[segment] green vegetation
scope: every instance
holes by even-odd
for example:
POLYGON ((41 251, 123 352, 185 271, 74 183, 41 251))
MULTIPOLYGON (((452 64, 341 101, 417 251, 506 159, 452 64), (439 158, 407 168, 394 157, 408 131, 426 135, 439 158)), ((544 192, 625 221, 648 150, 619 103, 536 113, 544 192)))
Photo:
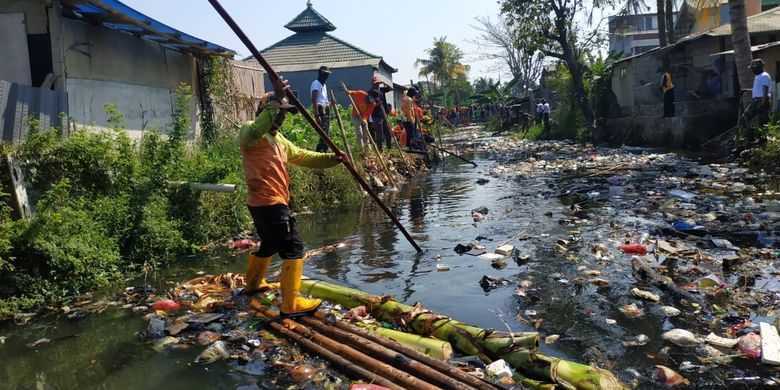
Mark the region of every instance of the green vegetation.
MULTIPOLYGON (((112 104, 106 104, 111 129, 99 132, 81 129, 64 138, 59 130, 33 131, 20 147, 0 150, 3 157, 10 152, 26 164, 29 197, 36 205, 36 215, 29 220, 13 220, 9 194, 0 191, 0 319, 47 305, 66 303, 75 296, 105 286, 129 273, 152 270, 180 256, 199 250, 204 245, 252 228, 245 202, 246 195, 241 156, 236 140, 237 128, 225 129, 200 146, 186 140, 190 130, 190 88, 182 85, 177 94, 173 122, 166 131, 149 130, 136 142, 124 132, 124 115, 112 104), (168 181, 181 181, 238 184, 238 192, 233 194, 195 192, 186 187, 170 187, 168 181)), ((348 172, 342 167, 321 171, 290 168, 292 208, 317 208, 335 203, 357 200, 360 196, 348 172)), ((289 116, 283 127, 282 132, 302 147, 313 148, 318 138, 300 116, 289 116)), ((7 175, 3 173, 2 189, 10 188, 7 175)), ((332 135, 339 134, 334 120, 332 135)), ((354 131, 348 131, 349 138, 354 142, 354 131)))
POLYGON ((745 160, 750 167, 756 169, 763 169, 772 172, 780 172, 780 165, 777 164, 780 159, 780 118, 776 115, 771 118, 770 123, 757 130, 756 136, 759 141, 756 146, 748 149, 742 155, 745 160))

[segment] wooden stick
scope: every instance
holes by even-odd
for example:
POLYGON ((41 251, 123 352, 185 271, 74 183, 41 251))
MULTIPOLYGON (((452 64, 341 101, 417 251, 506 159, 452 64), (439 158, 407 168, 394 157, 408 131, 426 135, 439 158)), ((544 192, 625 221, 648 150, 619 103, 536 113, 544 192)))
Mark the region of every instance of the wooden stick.
MULTIPOLYGON (((337 105, 333 103, 334 111, 335 111, 340 134, 344 143, 346 151, 351 161, 354 163, 354 159, 351 150, 351 148, 348 141, 343 123, 341 119, 339 109, 337 105)), ((330 91, 331 99, 334 103, 336 101, 334 92, 330 91)))
MULTIPOLYGON (((261 54, 248 37, 217 0, 209 0, 209 2, 249 50, 254 57, 265 70, 268 74, 269 80, 274 81, 278 80, 279 76, 272 67, 261 54)), ((363 188, 382 209, 417 252, 423 251, 391 211, 365 181, 349 161, 342 161, 342 163, 363 188)), ((322 139, 335 153, 340 150, 298 99, 296 95, 288 88, 285 92, 289 101, 293 104, 314 129, 322 139)))
POLYGON ((330 350, 287 328, 281 324, 273 321, 268 317, 258 312, 256 316, 268 322, 269 326, 274 330, 283 336, 324 358, 348 372, 370 382, 396 390, 403 390, 403 388, 395 384, 395 382, 371 371, 364 367, 341 356, 341 355, 330 350))
POLYGON ((337 327, 330 325, 324 323, 318 319, 310 317, 301 317, 299 321, 304 324, 313 328, 327 336, 351 346, 360 348, 361 351, 381 361, 394 366, 417 376, 436 383, 438 385, 448 389, 463 390, 477 390, 473 387, 461 382, 411 358, 370 340, 364 338, 359 335, 347 332, 337 327))
POLYGON ((436 144, 432 144, 430 145, 437 149, 453 156, 463 161, 471 164, 475 167, 477 167, 477 164, 456 154, 441 147, 434 145, 436 144))
MULTIPOLYGON (((338 342, 291 319, 282 319, 283 328, 296 333, 304 338, 313 342, 355 363, 365 366, 374 372, 393 381, 403 388, 408 389, 431 390, 442 390, 442 389, 372 357, 352 347, 338 342)), ((260 318, 269 320, 278 318, 279 313, 273 310, 252 305, 258 312, 257 314, 260 318)), ((366 342, 356 347, 364 351, 367 348, 368 340, 363 340, 366 342)), ((277 322, 271 322, 271 324, 280 324, 277 322)))
MULTIPOLYGON (((385 162, 383 157, 379 151, 372 134, 370 130, 368 132, 369 138, 372 148, 380 162, 382 167, 392 186, 396 188, 396 184, 385 162)), ((343 81, 341 83, 345 93, 355 110, 357 110, 357 106, 354 100, 350 94, 348 89, 343 81)))
MULTIPOLYGON (((335 326, 348 332, 356 334, 373 342, 403 354, 411 358, 428 365, 436 369, 441 372, 459 380, 475 388, 482 390, 494 390, 498 388, 494 385, 462 371, 447 363, 420 352, 390 339, 377 335, 367 330, 344 321, 336 321, 335 326)), ((325 316, 322 312, 316 312, 315 317, 322 321, 325 316)))

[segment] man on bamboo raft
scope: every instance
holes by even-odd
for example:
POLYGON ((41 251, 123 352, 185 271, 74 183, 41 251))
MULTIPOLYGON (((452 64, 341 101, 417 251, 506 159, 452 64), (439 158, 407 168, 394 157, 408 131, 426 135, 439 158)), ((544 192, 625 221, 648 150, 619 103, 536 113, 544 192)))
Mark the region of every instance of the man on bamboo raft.
POLYGON ((248 255, 245 293, 251 294, 277 287, 281 289, 282 301, 280 312, 285 315, 303 314, 316 310, 322 301, 315 299, 305 299, 299 296, 301 281, 304 245, 295 225, 295 219, 291 217, 289 207, 289 177, 286 164, 291 163, 303 167, 324 169, 335 166, 345 159, 344 154, 320 153, 300 149, 278 132, 288 111, 296 113, 295 107, 289 104, 284 96, 289 83, 281 77, 273 82, 274 94, 266 94, 261 100, 256 119, 245 123, 239 130, 239 139, 248 194, 247 204, 255 226, 261 239, 260 249, 248 255), (277 253, 282 258, 281 287, 276 283, 268 283, 265 278, 272 256, 277 253))

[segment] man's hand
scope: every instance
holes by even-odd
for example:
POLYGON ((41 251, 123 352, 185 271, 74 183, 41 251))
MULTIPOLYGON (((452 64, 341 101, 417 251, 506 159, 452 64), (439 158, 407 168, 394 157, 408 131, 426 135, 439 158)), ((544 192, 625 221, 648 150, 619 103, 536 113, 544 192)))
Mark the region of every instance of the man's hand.
POLYGON ((279 78, 272 82, 273 87, 276 98, 280 100, 286 97, 286 90, 289 89, 289 82, 283 77, 279 75, 279 78))
POLYGON ((339 150, 339 151, 334 153, 335 157, 338 161, 343 162, 348 161, 348 157, 343 151, 339 150))

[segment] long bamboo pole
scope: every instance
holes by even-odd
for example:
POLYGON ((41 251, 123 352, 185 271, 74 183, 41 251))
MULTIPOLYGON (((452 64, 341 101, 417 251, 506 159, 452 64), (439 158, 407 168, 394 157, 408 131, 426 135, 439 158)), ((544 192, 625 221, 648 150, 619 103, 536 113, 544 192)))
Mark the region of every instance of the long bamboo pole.
MULTIPOLYGON (((367 330, 344 321, 336 321, 335 326, 348 332, 359 335, 373 342, 403 354, 411 358, 431 366, 439 371, 481 390, 494 390, 498 388, 491 383, 464 372, 443 361, 418 351, 417 350, 385 337, 373 333, 367 330)), ((324 320, 325 315, 318 311, 314 316, 320 320, 324 320)))
MULTIPOLYGON (((443 390, 439 387, 434 385, 372 357, 350 346, 343 344, 305 326, 299 322, 288 319, 282 320, 283 327, 294 332, 315 343, 348 359, 353 362, 358 362, 362 365, 367 366, 373 371, 388 379, 392 380, 400 386, 406 389, 427 390, 443 390)), ((258 311, 255 315, 264 320, 269 320, 277 318, 279 313, 273 310, 256 305, 252 307, 258 311)), ((359 347, 364 350, 369 347, 370 343, 364 339, 365 343, 359 347)))
POLYGON ((463 161, 471 164, 475 167, 477 167, 477 164, 472 161, 468 160, 453 152, 447 150, 441 147, 431 144, 433 147, 443 152, 451 155, 463 161))
MULTIPOLYGON (((220 15, 249 50, 254 57, 266 71, 270 80, 275 81, 279 79, 279 75, 275 71, 272 66, 268 63, 248 37, 217 0, 208 0, 209 2, 220 15)), ((361 186, 383 210, 418 253, 423 251, 392 212, 381 200, 378 196, 363 179, 351 163, 347 161, 341 161, 344 165, 361 186)), ((287 88, 286 93, 288 99, 298 110, 330 148, 335 152, 340 151, 335 144, 293 93, 287 88)))
POLYGON ((339 128, 340 134, 344 143, 346 152, 350 159, 350 161, 354 163, 353 155, 346 134, 342 119, 341 118, 339 109, 335 101, 336 101, 334 92, 330 90, 331 97, 331 101, 334 102, 333 106, 336 114, 337 122, 339 128))
POLYGON ((310 340, 306 337, 289 329, 283 325, 260 313, 256 313, 257 317, 267 322, 271 328, 283 336, 324 358, 351 374, 364 379, 370 382, 396 390, 403 390, 403 387, 396 385, 396 383, 356 363, 349 360, 337 353, 310 340))
POLYGON ((411 174, 411 167, 405 156, 398 140, 392 132, 392 127, 389 122, 385 108, 383 103, 380 103, 380 107, 384 123, 389 129, 391 138, 392 138, 406 167, 407 171, 411 174))
POLYGON ((359 346, 362 352, 388 364, 395 366, 416 376, 422 378, 446 389, 463 390, 477 390, 473 387, 463 383, 440 372, 422 363, 379 344, 374 343, 358 335, 347 332, 334 326, 325 324, 316 318, 308 317, 302 317, 299 321, 331 338, 352 346, 359 346))
MULTIPOLYGON (((383 157, 379 151, 377 145, 373 136, 371 133, 370 129, 366 128, 363 130, 368 132, 369 138, 371 145, 372 149, 376 155, 379 160, 384 172, 388 178, 392 187, 396 187, 396 184, 387 166, 383 157)), ((357 110, 357 106, 353 98, 349 93, 347 88, 343 80, 341 83, 345 93, 355 110, 357 110)))

